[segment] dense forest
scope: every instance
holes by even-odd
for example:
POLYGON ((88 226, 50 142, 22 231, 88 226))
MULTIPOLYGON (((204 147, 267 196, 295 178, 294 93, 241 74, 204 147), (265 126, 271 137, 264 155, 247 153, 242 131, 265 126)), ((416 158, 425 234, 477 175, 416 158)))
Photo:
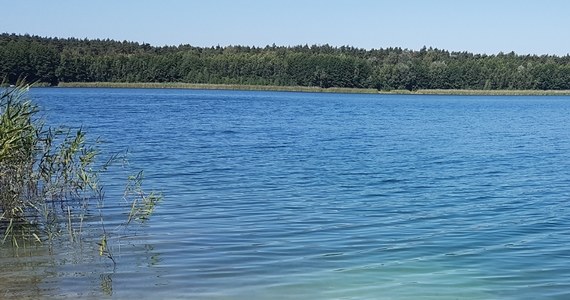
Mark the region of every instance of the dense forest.
POLYGON ((40 82, 56 85, 60 82, 171 82, 260 85, 374 88, 381 90, 404 89, 410 90, 423 89, 522 89, 557 90, 570 89, 570 56, 532 55, 518 55, 512 52, 492 55, 455 52, 425 47, 419 50, 392 48, 366 50, 347 46, 337 47, 322 45, 285 47, 273 45, 264 47, 234 46, 198 47, 187 45, 155 47, 145 43, 107 40, 94 40, 70 38, 62 39, 4 33, 0 35, 0 77, 12 84, 24 76, 28 82, 40 82))

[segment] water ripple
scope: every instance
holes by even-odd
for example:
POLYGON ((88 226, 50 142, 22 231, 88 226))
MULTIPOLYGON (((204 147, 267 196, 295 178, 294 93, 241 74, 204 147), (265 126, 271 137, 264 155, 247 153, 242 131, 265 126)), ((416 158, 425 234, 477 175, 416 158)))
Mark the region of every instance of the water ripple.
MULTIPOLYGON (((570 102, 567 97, 481 97, 352 95, 256 92, 123 90, 106 94, 106 90, 59 90, 38 89, 33 92, 50 111, 50 121, 85 125, 96 134, 113 141, 112 147, 131 146, 133 163, 145 168, 149 185, 162 188, 166 197, 135 247, 120 249, 123 263, 112 277, 114 296, 127 298, 152 296, 171 298, 230 299, 524 299, 549 298, 564 299, 570 297, 570 273, 567 267, 570 239, 570 215, 567 208, 570 167, 570 102)), ((88 276, 71 274, 73 267, 63 272, 64 279, 88 276)), ((56 276, 44 283, 53 287, 56 276)))

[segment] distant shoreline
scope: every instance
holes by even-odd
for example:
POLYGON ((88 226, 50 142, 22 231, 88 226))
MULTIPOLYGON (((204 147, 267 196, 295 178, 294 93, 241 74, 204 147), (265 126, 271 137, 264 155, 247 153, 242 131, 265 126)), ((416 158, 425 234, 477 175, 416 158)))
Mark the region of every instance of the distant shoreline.
POLYGON ((60 82, 57 87, 70 88, 131 88, 180 89, 230 90, 261 91, 276 91, 299 92, 324 93, 340 93, 363 94, 383 94, 406 95, 470 95, 493 96, 570 96, 570 90, 481 90, 445 89, 437 89, 429 90, 425 89, 412 91, 404 90, 379 91, 375 89, 357 88, 345 88, 333 87, 329 88, 298 86, 281 86, 222 84, 203 84, 187 83, 169 82, 157 83, 155 82, 141 83, 101 82, 60 82))

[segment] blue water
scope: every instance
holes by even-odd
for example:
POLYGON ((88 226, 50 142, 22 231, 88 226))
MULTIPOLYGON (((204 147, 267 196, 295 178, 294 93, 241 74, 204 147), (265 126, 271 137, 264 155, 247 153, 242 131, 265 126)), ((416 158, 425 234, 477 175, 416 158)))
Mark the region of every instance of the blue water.
MULTIPOLYGON (((104 259, 82 258, 59 261, 34 267, 40 297, 72 297, 242 299, 570 299, 570 145, 570 97, 533 97, 360 95, 263 92, 134 89, 37 89, 30 91, 50 124, 82 125, 91 136, 101 136, 105 152, 130 149, 130 165, 145 170, 147 187, 163 191, 165 198, 148 223, 116 251, 118 264, 114 271, 104 259)), ((108 202, 113 200, 120 184, 112 173, 108 176, 108 202)), ((27 294, 24 289, 12 291, 10 295, 27 294)), ((47 255, 40 251, 35 260, 47 255)))

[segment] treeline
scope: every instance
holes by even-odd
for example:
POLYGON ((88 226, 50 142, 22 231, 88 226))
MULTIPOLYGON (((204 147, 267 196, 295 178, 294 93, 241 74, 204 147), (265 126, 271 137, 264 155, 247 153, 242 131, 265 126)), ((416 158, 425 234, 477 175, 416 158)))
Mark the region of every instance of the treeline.
POLYGON ((518 55, 514 53, 490 55, 448 51, 425 47, 419 50, 392 48, 366 50, 347 46, 337 47, 322 45, 285 47, 273 45, 264 47, 234 46, 196 47, 189 45, 155 47, 148 44, 126 41, 48 38, 28 35, 2 34, 0 38, 0 77, 13 84, 21 77, 26 77, 26 81, 41 82, 56 85, 60 82, 184 82, 188 83, 299 86, 362 88, 375 88, 381 90, 404 89, 486 89, 559 90, 570 89, 570 56, 534 55, 518 55))

